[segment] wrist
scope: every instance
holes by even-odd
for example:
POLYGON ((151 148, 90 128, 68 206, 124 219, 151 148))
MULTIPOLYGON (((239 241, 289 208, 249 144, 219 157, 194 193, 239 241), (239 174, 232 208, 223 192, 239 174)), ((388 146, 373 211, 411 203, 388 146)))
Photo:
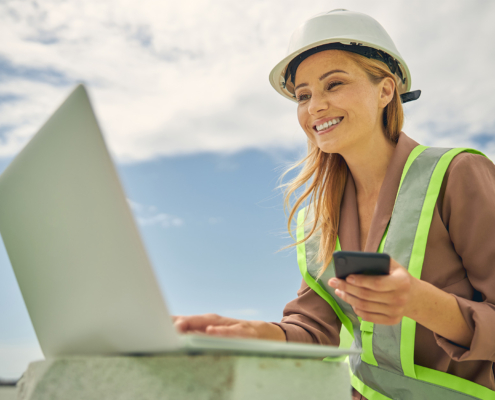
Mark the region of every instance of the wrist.
POLYGON ((418 320, 421 309, 421 302, 423 298, 424 294, 424 282, 416 278, 411 276, 410 290, 410 294, 408 303, 404 312, 405 316, 416 321, 418 320))
POLYGON ((461 346, 470 347, 474 333, 470 328, 464 318, 455 297, 427 282, 412 278, 411 287, 411 294, 409 304, 405 311, 404 315, 414 320, 426 328, 439 335, 461 346))
POLYGON ((286 341, 286 336, 284 331, 278 325, 271 323, 263 321, 252 321, 258 334, 258 338, 267 340, 286 341))

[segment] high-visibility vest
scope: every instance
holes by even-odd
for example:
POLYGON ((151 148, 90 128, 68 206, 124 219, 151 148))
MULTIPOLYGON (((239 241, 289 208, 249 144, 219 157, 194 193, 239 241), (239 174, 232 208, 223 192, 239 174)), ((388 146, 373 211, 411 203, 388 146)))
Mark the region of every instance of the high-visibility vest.
MULTIPOLYGON (((333 261, 317 281, 316 276, 323 264, 316 261, 320 240, 318 235, 314 235, 305 242, 297 246, 297 255, 299 267, 306 283, 311 288, 330 304, 342 323, 342 329, 346 328, 353 338, 351 348, 361 350, 362 354, 349 356, 352 386, 364 396, 371 400, 378 399, 435 399, 442 400, 495 399, 495 392, 471 381, 446 373, 414 364, 414 356, 416 321, 403 316, 401 323, 392 326, 373 323, 361 320, 354 312, 351 306, 335 295, 335 290, 328 285, 328 280, 334 276, 333 261)), ((461 152, 483 154, 475 150, 463 148, 451 149, 416 146, 409 156, 403 171, 393 212, 389 224, 381 241, 378 251, 387 253, 400 264, 408 270, 413 277, 420 279, 429 231, 435 207, 445 173, 453 158, 461 152)), ((302 240, 309 231, 309 224, 305 224, 306 212, 304 208, 298 215, 297 241, 302 240)), ((338 237, 336 250, 341 250, 338 237)))

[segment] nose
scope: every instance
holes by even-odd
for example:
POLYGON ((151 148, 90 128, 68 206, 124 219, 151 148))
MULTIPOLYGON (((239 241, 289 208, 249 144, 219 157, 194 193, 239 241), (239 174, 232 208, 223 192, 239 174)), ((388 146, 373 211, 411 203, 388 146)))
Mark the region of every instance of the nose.
POLYGON ((311 97, 309 106, 308 107, 308 112, 312 115, 316 115, 320 112, 328 109, 329 107, 329 103, 327 98, 323 95, 319 93, 313 93, 311 97))

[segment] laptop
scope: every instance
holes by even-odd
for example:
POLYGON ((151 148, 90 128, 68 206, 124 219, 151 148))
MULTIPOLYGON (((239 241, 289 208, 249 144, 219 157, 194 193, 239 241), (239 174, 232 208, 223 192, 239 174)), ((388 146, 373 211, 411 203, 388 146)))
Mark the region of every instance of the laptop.
POLYGON ((181 353, 218 353, 310 358, 337 357, 357 352, 330 346, 277 342, 268 340, 236 339, 178 333, 175 328, 156 279, 115 168, 99 128, 84 86, 79 84, 75 89, 11 163, 0 177, 0 232, 43 353, 48 358, 72 355, 103 355, 181 353))

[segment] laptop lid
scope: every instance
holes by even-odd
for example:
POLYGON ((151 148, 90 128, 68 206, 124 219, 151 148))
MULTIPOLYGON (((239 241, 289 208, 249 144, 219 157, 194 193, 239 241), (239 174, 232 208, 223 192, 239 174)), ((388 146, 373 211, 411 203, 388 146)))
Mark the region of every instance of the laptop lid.
POLYGON ((84 87, 80 84, 11 163, 0 177, 0 231, 28 311, 45 357, 73 354, 161 352, 178 349, 179 337, 173 326, 114 166, 103 139, 84 87))

